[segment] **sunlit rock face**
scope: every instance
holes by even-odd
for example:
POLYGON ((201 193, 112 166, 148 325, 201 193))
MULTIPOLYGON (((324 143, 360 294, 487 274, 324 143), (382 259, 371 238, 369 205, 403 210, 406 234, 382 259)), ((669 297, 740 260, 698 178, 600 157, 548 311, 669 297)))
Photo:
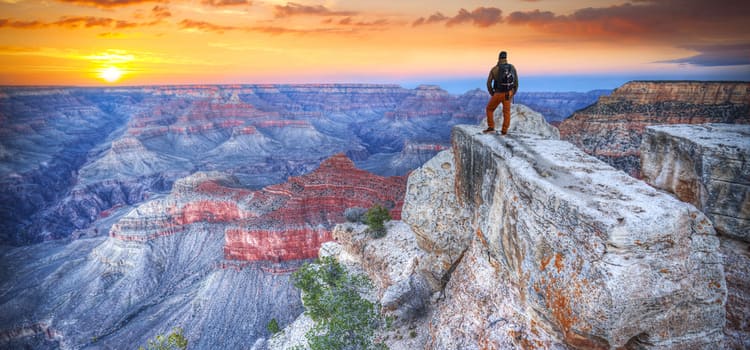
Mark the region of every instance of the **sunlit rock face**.
POLYGON ((458 202, 470 211, 472 243, 462 256, 446 287, 446 302, 438 307, 433 324, 448 325, 434 331, 435 348, 476 348, 489 343, 493 348, 518 347, 546 348, 563 345, 578 348, 614 348, 626 346, 664 347, 679 346, 703 348, 722 342, 726 288, 719 250, 719 242, 708 219, 696 209, 648 186, 585 154, 567 142, 522 135, 506 138, 479 134, 480 127, 454 127, 453 146, 456 168, 455 186, 458 202))
POLYGON ((597 103, 575 113, 559 125, 562 139, 569 141, 588 153, 629 174, 636 177, 640 176, 639 148, 645 128, 651 125, 670 124, 732 123, 743 124, 750 124, 750 82, 709 82, 687 81, 682 82, 634 81, 617 88, 610 96, 601 96, 597 103))
POLYGON ((641 146, 641 159, 643 179, 650 184, 674 194, 679 199, 694 205, 705 213, 711 220, 720 238, 728 292, 726 307, 727 317, 725 346, 730 349, 742 349, 750 347, 750 264, 750 173, 750 125, 705 124, 693 125, 653 126, 646 129, 641 146))

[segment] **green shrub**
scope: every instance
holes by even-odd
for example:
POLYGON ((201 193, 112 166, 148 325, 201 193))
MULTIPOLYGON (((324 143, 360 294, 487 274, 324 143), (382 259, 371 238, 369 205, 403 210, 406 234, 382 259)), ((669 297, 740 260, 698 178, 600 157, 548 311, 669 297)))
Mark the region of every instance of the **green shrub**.
POLYGON ((303 291, 302 299, 307 313, 315 323, 314 327, 305 335, 311 350, 364 349, 388 349, 385 345, 374 342, 374 331, 385 324, 379 312, 379 306, 360 297, 358 290, 364 288, 372 288, 365 276, 352 276, 334 259, 330 257, 324 257, 312 264, 306 264, 293 274, 294 285, 303 291))
POLYGON ((364 221, 368 226, 372 236, 375 238, 379 238, 385 236, 386 232, 386 229, 384 225, 384 222, 391 220, 389 212, 387 209, 380 205, 374 205, 365 214, 365 219, 364 221))
POLYGON ((267 327, 268 332, 272 335, 277 333, 281 331, 278 322, 275 318, 273 318, 268 322, 267 327))
POLYGON ((148 340, 148 344, 147 347, 140 346, 138 350, 183 350, 187 348, 188 342, 184 337, 182 328, 175 328, 172 332, 166 336, 159 334, 155 338, 148 340))

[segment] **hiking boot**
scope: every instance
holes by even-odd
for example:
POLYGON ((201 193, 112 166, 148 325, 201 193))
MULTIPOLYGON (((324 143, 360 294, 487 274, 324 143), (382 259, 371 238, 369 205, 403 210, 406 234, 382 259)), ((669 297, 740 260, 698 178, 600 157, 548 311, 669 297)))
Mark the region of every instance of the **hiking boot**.
POLYGON ((509 133, 507 131, 503 131, 502 130, 501 135, 506 135, 509 133))
POLYGON ((481 132, 485 134, 491 133, 494 133, 495 131, 496 130, 492 128, 488 128, 484 130, 481 132))

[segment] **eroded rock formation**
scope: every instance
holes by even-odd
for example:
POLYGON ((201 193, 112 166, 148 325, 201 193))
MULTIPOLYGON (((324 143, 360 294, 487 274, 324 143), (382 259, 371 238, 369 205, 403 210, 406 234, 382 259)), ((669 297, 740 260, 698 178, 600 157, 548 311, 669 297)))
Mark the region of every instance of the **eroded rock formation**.
POLYGON ((476 122, 486 101, 451 95, 434 85, 407 89, 394 85, 311 84, 307 85, 229 85, 161 86, 105 89, 99 88, 0 88, 0 208, 0 243, 17 245, 68 237, 92 237, 108 232, 113 222, 131 208, 152 198, 167 194, 175 181, 198 171, 218 171, 232 174, 245 186, 255 189, 284 182, 288 177, 306 174, 318 167, 321 161, 337 153, 344 153, 365 169, 381 175, 404 175, 448 145, 450 128, 455 123, 476 122))
POLYGON ((647 126, 661 124, 750 123, 750 82, 709 82, 687 81, 668 82, 650 81, 634 81, 617 88, 610 96, 601 96, 597 103, 575 113, 559 126, 562 139, 569 141, 588 153, 629 174, 636 177, 640 176, 639 148, 644 130, 647 126))
POLYGON ((726 305, 727 319, 725 331, 726 336, 725 347, 731 349, 747 349, 750 344, 750 261, 750 125, 705 124, 693 125, 654 126, 646 128, 641 148, 641 161, 644 180, 656 187, 669 191, 681 200, 693 204, 710 218, 720 238, 728 292, 726 305))
POLYGON ((399 219, 405 188, 405 177, 394 177, 384 178, 356 168, 351 160, 340 154, 323 162, 317 170, 309 174, 290 178, 286 183, 269 186, 256 192, 243 187, 237 179, 217 172, 195 174, 177 181, 170 195, 139 206, 113 225, 109 236, 120 240, 143 242, 189 230, 191 225, 207 223, 221 225, 218 233, 224 237, 224 257, 231 260, 276 262, 307 259, 316 257, 321 244, 331 240, 331 231, 334 225, 345 221, 344 210, 354 207, 368 208, 374 204, 380 204, 391 208, 392 217, 399 219))
POLYGON ((456 188, 459 201, 468 206, 473 214, 473 246, 462 259, 485 259, 494 273, 487 276, 493 282, 470 282, 464 277, 448 282, 446 294, 449 300, 438 313, 434 323, 457 322, 464 319, 481 320, 454 330, 450 328, 436 334, 437 343, 449 348, 467 342, 476 346, 485 342, 500 348, 504 342, 525 342, 543 347, 560 342, 576 348, 612 348, 633 345, 663 347, 708 347, 721 341, 726 290, 722 268, 716 263, 720 261, 718 241, 708 220, 701 212, 643 184, 588 156, 566 142, 526 137, 500 139, 474 136, 479 128, 455 127, 453 140, 456 163, 456 188), (524 310, 520 319, 508 321, 510 309, 524 310), (466 310, 465 299, 476 301, 477 307, 466 310), (450 300, 465 308, 460 314, 450 300), (524 329, 521 333, 512 338, 512 329, 524 329), (483 296, 495 295, 488 304, 483 296), (480 336, 466 338, 460 332, 480 336), (497 284, 508 288, 491 288, 497 284))

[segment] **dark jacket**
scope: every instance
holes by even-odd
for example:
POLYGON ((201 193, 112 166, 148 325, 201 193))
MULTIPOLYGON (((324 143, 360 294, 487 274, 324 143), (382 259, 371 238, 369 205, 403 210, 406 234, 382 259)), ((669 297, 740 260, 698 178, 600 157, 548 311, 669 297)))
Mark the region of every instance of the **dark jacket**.
MULTIPOLYGON (((489 75, 487 79, 487 89, 490 94, 494 94, 493 82, 499 74, 498 70, 500 64, 507 64, 507 60, 502 58, 490 71, 489 75)), ((518 89, 518 83, 519 79, 515 68, 511 63, 511 69, 513 74, 515 78, 514 81, 514 85, 512 89, 514 95, 518 89)))

